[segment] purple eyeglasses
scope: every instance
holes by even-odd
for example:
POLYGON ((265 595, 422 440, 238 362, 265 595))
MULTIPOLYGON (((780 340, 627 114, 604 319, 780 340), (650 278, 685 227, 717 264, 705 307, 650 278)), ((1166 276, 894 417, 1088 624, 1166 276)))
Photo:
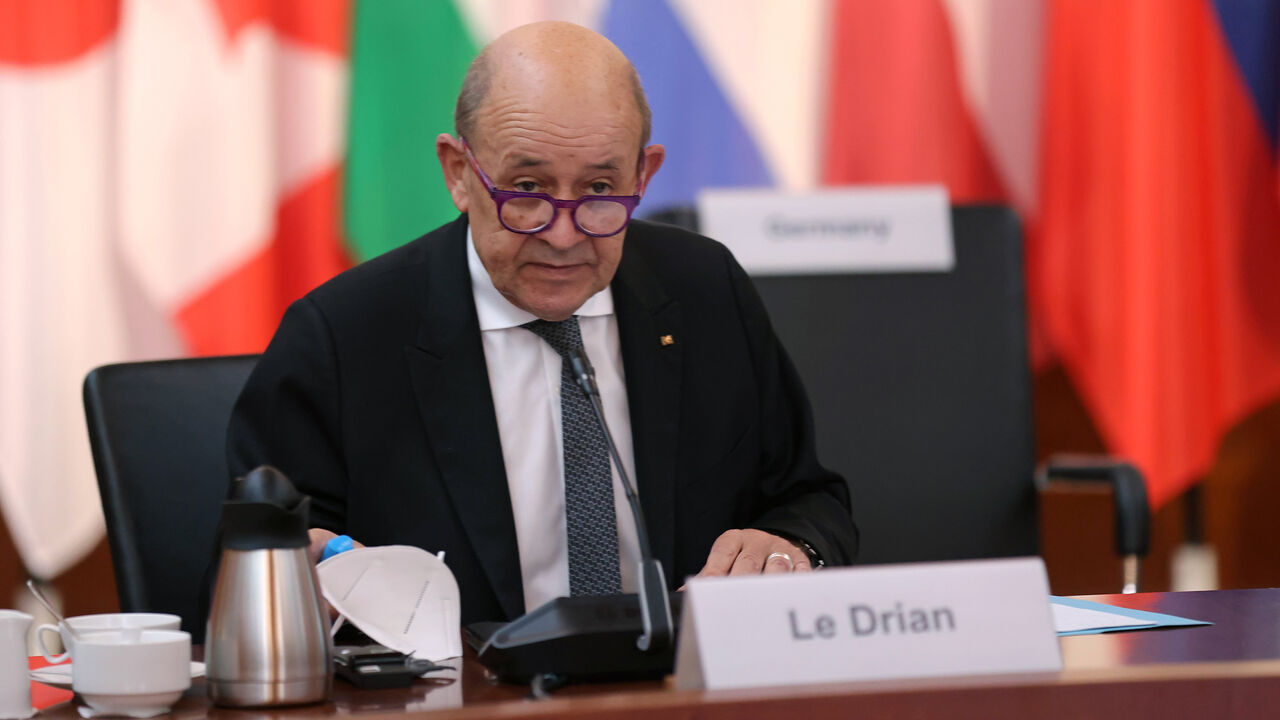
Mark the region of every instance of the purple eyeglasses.
MULTIPOLYGON (((584 234, 594 237, 609 237, 622 231, 641 199, 640 192, 630 196, 616 195, 585 195, 573 200, 560 200, 548 194, 501 190, 497 189, 489 177, 478 164, 466 139, 461 138, 469 163, 497 205, 499 222, 509 231, 521 234, 533 234, 544 231, 554 223, 557 211, 562 208, 569 209, 574 226, 584 234)), ((644 155, 640 152, 638 178, 642 178, 644 170, 644 155)))

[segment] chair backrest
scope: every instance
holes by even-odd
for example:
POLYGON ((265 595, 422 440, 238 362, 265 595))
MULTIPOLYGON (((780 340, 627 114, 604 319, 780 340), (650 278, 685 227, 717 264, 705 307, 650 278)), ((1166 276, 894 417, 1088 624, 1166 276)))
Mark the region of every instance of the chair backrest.
POLYGON ((121 608, 125 611, 168 612, 181 615, 183 628, 192 634, 193 642, 201 642, 205 632, 200 589, 213 552, 221 505, 229 486, 225 453, 226 430, 233 405, 259 356, 254 355, 126 363, 100 367, 89 373, 84 384, 84 403, 121 608))
POLYGON ((1026 329, 1021 230, 1015 214, 1000 206, 953 207, 952 217, 957 266, 950 272, 754 278, 778 333, 799 369, 814 407, 819 455, 824 464, 844 474, 850 482, 854 514, 862 533, 859 562, 876 563, 1029 555, 1038 551, 1037 508, 1034 485, 1034 429, 1026 329))

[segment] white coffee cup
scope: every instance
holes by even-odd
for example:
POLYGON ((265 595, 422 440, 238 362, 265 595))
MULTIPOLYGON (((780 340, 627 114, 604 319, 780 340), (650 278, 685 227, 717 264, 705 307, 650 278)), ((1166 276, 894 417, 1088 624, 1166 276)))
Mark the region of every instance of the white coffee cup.
POLYGON ((178 630, 182 619, 176 615, 164 613, 105 613, 70 617, 58 625, 42 624, 37 629, 36 635, 37 645, 43 657, 51 664, 59 664, 75 656, 75 639, 63 625, 68 623, 81 637, 87 633, 130 628, 178 630), (65 653, 53 654, 47 649, 44 639, 46 632, 55 632, 60 634, 65 653))
POLYGON ((75 657, 72 666, 72 687, 92 709, 104 714, 117 714, 135 717, 148 717, 166 712, 191 685, 191 636, 184 631, 139 629, 139 627, 82 634, 75 646, 75 657))
POLYGON ((31 698, 26 648, 26 634, 32 622, 32 616, 15 610, 0 610, 0 718, 27 718, 34 714, 31 698))

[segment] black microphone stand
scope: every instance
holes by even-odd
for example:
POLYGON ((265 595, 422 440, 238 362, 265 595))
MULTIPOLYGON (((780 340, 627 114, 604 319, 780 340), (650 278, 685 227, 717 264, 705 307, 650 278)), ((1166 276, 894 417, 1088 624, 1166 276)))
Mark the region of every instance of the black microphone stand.
POLYGON ((535 697, 570 681, 605 681, 661 677, 673 670, 675 622, 682 600, 681 593, 668 593, 662 565, 653 555, 638 496, 623 465, 603 413, 602 404, 591 364, 582 348, 572 350, 568 359, 575 380, 590 402, 618 472, 635 521, 641 558, 637 571, 638 594, 558 597, 510 622, 480 622, 466 626, 464 636, 487 669, 499 679, 532 683, 535 697))
POLYGON ((661 652, 672 645, 673 623, 662 565, 652 554, 642 510, 637 495, 619 455, 603 413, 602 403, 592 367, 583 349, 575 348, 570 351, 571 368, 577 383, 589 400, 604 435, 615 466, 618 470, 627 499, 634 515, 641 558, 637 574, 637 586, 645 632, 637 639, 637 647, 642 651, 661 652))

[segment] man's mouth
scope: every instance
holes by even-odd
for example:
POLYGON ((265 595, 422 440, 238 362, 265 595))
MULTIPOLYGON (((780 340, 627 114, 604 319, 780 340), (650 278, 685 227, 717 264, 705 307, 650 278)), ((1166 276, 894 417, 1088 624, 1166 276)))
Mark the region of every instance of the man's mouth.
POLYGON ((529 267, 542 274, 559 275, 568 275, 578 271, 587 266, 583 263, 571 263, 565 264, 543 263, 532 262, 527 264, 529 267))

